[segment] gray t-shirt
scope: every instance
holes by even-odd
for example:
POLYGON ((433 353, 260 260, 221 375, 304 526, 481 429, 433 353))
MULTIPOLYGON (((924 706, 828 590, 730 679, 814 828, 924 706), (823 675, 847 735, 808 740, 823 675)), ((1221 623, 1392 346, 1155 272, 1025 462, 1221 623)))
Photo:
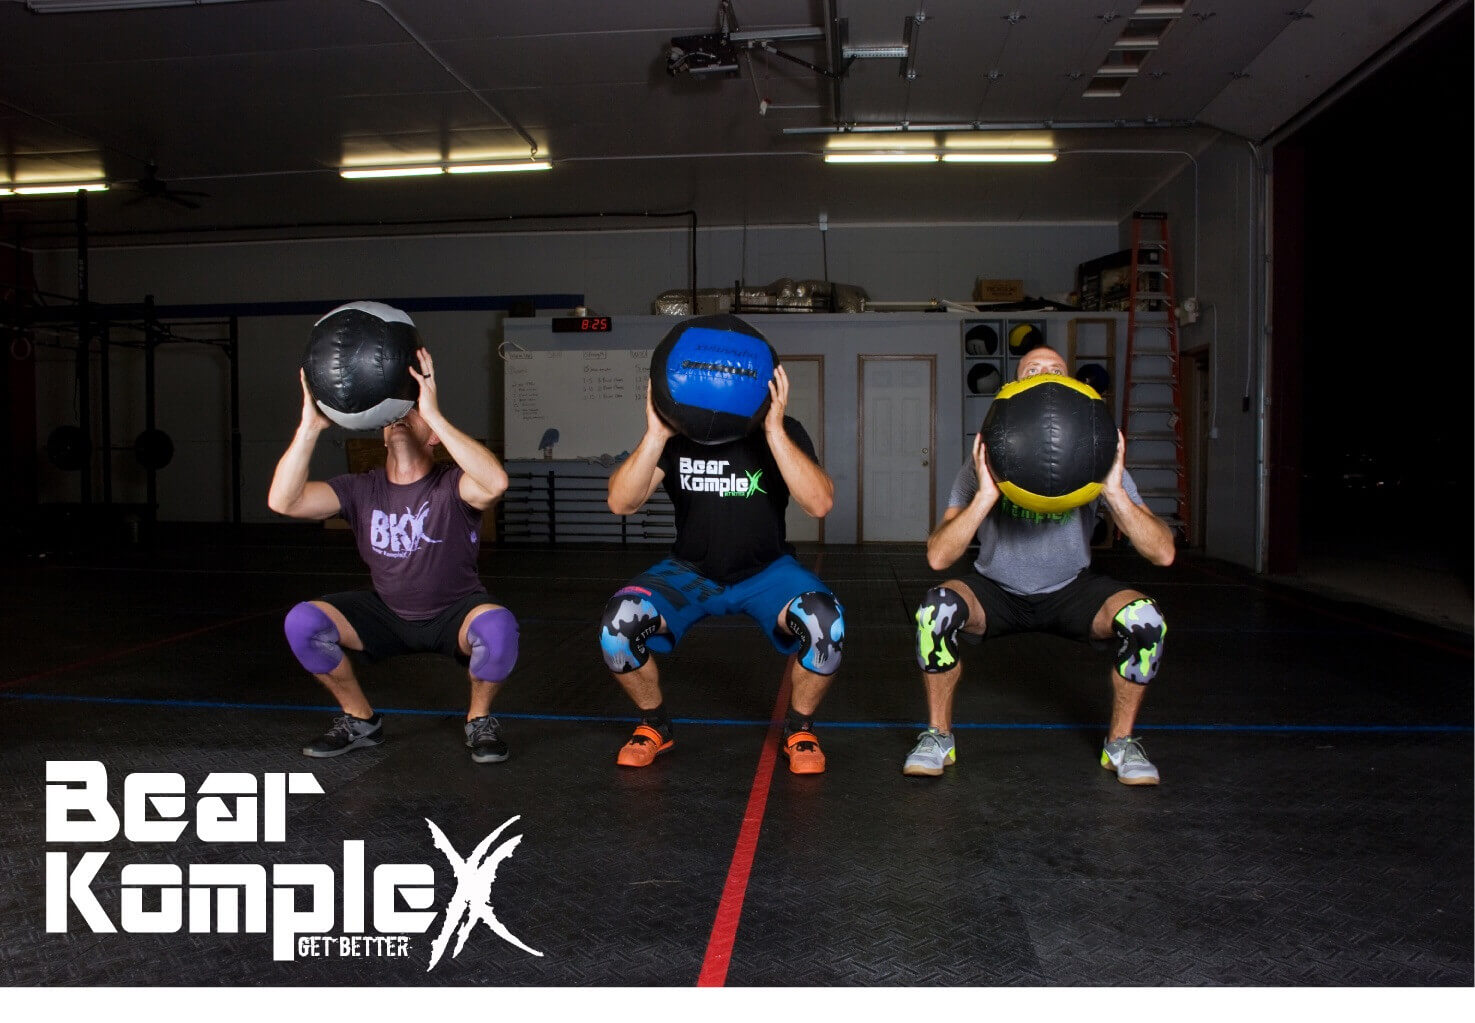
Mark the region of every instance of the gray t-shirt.
MULTIPOLYGON (((1090 540, 1098 518, 1107 514, 1105 500, 1100 497, 1059 517, 1043 516, 1014 505, 1001 496, 978 530, 979 552, 974 569, 1004 589, 1024 596, 1052 592, 1065 586, 1091 563, 1090 540)), ((965 507, 978 492, 978 480, 971 458, 957 473, 948 502, 949 507, 965 507)), ((1123 471, 1124 490, 1134 503, 1143 504, 1130 473, 1123 471)))

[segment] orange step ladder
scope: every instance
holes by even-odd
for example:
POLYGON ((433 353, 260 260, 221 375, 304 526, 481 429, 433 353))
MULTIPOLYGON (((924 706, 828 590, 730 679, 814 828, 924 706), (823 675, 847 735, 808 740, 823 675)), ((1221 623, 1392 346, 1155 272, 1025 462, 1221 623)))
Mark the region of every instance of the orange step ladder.
POLYGON ((1138 211, 1132 215, 1126 355, 1123 379, 1123 433, 1126 440, 1127 466, 1146 505, 1168 524, 1182 538, 1187 538, 1189 501, 1185 461, 1178 328, 1167 213, 1138 211))

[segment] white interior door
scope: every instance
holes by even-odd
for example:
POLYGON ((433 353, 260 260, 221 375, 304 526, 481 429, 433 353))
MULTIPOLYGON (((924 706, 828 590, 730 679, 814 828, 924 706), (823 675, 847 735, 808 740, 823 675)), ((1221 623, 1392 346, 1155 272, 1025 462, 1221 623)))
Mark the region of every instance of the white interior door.
POLYGON ((934 357, 861 357, 861 513, 858 534, 860 542, 889 541, 925 541, 933 523, 934 457, 934 357))
MULTIPOLYGON (((790 390, 787 414, 799 420, 813 441, 820 464, 824 465, 823 411, 822 392, 823 356, 782 356, 781 362, 789 378, 790 390)), ((820 540, 822 522, 809 516, 791 499, 786 514, 786 535, 790 542, 812 542, 820 540)))

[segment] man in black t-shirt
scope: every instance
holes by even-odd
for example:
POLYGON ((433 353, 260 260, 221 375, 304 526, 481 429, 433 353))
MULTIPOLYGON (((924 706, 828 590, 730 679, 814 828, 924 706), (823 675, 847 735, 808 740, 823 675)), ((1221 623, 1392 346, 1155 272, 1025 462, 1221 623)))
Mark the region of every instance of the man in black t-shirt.
POLYGON ((705 616, 743 613, 756 620, 776 649, 789 655, 783 676, 791 694, 782 747, 794 774, 822 774, 826 760, 813 731, 813 716, 839 664, 844 635, 843 610, 826 584, 799 565, 785 536, 785 512, 791 496, 810 515, 821 519, 833 505, 833 482, 817 462, 812 441, 798 421, 784 415, 789 393, 788 375, 778 365, 769 384, 770 403, 761 431, 724 444, 700 444, 677 433, 657 413, 647 392, 647 430, 633 453, 610 478, 608 503, 615 515, 633 514, 663 484, 674 505, 677 537, 670 556, 617 591, 606 606, 600 633, 604 661, 643 715, 616 760, 622 767, 645 767, 674 744, 652 651, 670 652, 691 625, 705 616))

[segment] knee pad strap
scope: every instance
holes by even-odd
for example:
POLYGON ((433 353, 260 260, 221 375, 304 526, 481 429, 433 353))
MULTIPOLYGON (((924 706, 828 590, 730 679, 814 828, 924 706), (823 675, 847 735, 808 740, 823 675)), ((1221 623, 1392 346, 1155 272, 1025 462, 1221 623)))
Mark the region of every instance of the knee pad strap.
POLYGON ((949 671, 958 664, 958 634, 966 623, 969 615, 967 604, 957 593, 947 587, 937 586, 928 591, 916 613, 918 664, 925 673, 934 674, 949 671))
POLYGON ((806 669, 819 675, 833 675, 840 665, 845 629, 843 608, 832 593, 821 591, 809 591, 795 598, 786 609, 786 624, 790 632, 801 640, 797 660, 806 669))
POLYGON ((650 659, 645 642, 660 628, 660 616, 653 604, 638 589, 619 590, 607 603, 601 625, 600 636, 601 649, 606 664, 613 673, 622 674, 638 669, 650 659))
POLYGON ((328 674, 341 663, 344 657, 337 628, 323 610, 311 602, 302 602, 294 606, 288 613, 284 621, 284 629, 290 648, 306 670, 315 674, 328 674))
POLYGON ((467 640, 471 650, 469 672, 474 679, 487 682, 501 682, 510 674, 517 660, 519 649, 519 628, 515 616, 505 608, 494 608, 477 615, 467 627, 467 640))
POLYGON ((1113 630, 1120 639, 1115 668, 1125 680, 1141 684, 1149 683, 1157 672, 1163 651, 1166 628, 1165 622, 1156 603, 1148 598, 1141 598, 1124 606, 1113 618, 1113 630))

